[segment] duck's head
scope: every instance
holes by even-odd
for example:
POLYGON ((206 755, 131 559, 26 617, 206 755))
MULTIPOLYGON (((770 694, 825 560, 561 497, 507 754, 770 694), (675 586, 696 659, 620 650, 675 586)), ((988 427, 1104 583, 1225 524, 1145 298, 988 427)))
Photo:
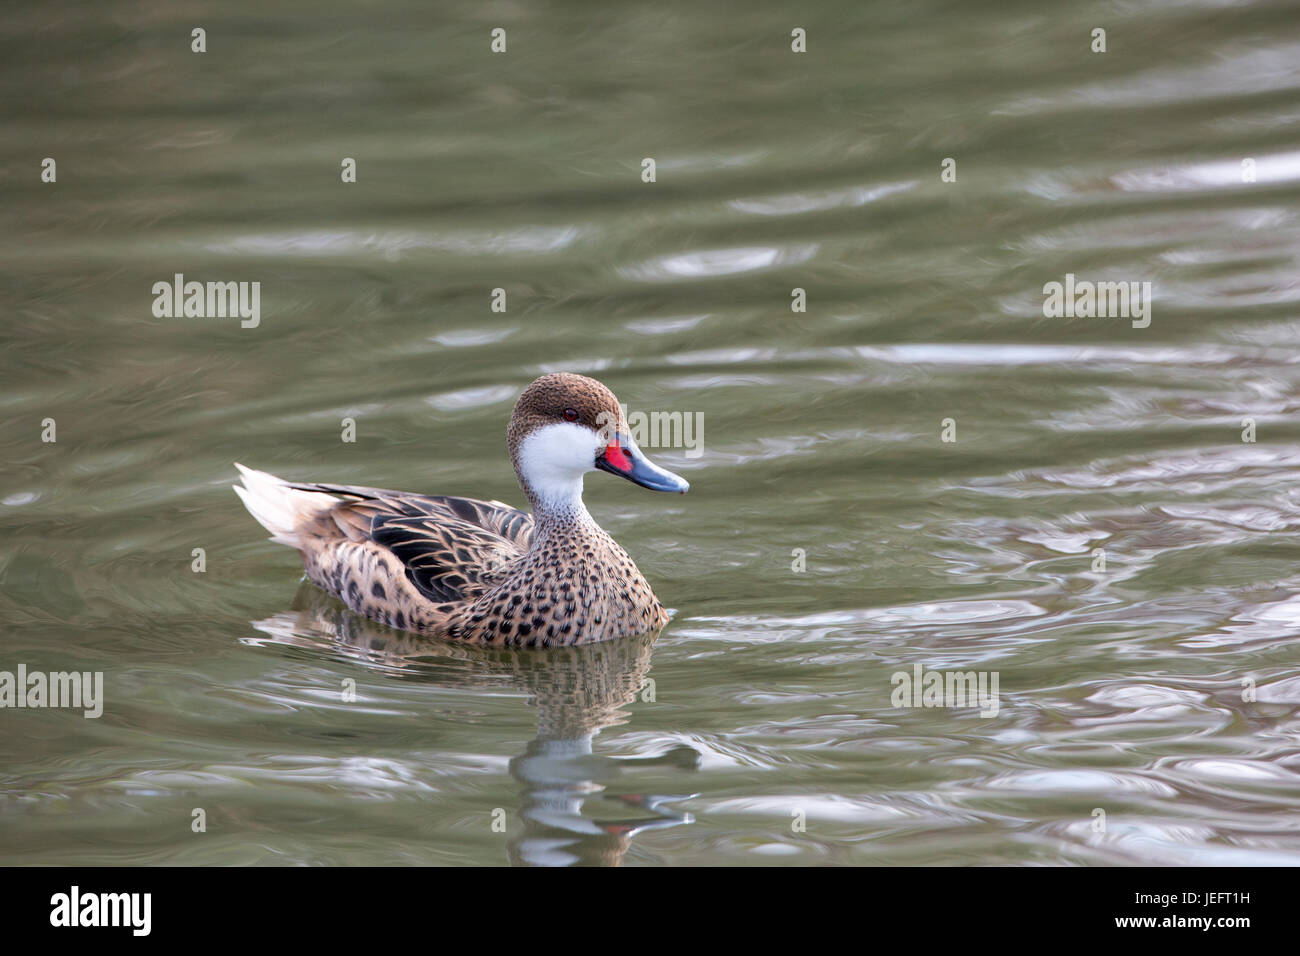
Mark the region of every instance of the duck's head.
POLYGON ((552 373, 536 379, 522 393, 513 410, 507 433, 511 459, 521 486, 536 508, 560 512, 580 505, 584 474, 598 469, 617 475, 651 490, 680 493, 690 490, 686 480, 654 464, 643 454, 631 438, 625 416, 614 394, 605 385, 591 378, 571 373, 552 373))

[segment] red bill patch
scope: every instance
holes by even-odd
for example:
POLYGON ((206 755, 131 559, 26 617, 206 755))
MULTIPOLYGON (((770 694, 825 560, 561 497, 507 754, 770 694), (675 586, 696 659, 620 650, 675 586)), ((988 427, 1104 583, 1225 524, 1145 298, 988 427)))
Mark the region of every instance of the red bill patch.
POLYGON ((633 465, 629 457, 625 454, 618 444, 614 443, 607 446, 603 456, 607 462, 622 472, 631 472, 633 465))

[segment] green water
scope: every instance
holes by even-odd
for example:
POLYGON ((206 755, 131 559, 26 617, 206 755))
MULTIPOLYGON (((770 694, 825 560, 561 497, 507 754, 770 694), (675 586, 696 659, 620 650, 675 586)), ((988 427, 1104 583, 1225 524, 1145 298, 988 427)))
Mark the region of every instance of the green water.
POLYGON ((0 377, 0 669, 103 671, 104 712, 0 709, 0 862, 230 864, 1300 864, 1300 491, 1300 272, 1300 12, 1292 2, 701 4, 265 3, 216 7, 108 2, 10 5, 0 15, 0 377), (587 502, 676 614, 659 639, 525 654, 422 644, 355 618, 304 585, 295 553, 270 543, 230 490, 236 460, 283 476, 521 501, 504 449, 511 402, 535 375, 561 368, 600 377, 633 409, 703 416, 703 449, 646 449, 693 484, 687 497, 655 495, 599 473, 587 479, 587 502), (178 273, 193 281, 260 281, 260 320, 154 317, 152 285, 178 273), (1153 283, 1150 319, 1044 317, 1043 285, 1066 277, 1153 283), (999 708, 892 706, 893 676, 916 668, 997 675, 999 708), (193 27, 206 28, 207 53, 190 52, 193 27), (807 30, 807 53, 790 51, 792 28, 807 30), (492 28, 507 30, 506 53, 490 51, 492 28))

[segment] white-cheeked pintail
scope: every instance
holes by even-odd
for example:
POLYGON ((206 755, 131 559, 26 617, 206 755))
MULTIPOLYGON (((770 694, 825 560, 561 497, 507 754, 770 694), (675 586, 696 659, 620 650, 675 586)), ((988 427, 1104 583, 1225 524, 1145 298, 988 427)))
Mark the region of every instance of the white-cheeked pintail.
POLYGON ((461 641, 518 646, 553 646, 600 641, 659 630, 669 616, 627 553, 592 518, 582 500, 584 474, 600 469, 656 491, 685 493, 689 483, 649 461, 634 443, 616 397, 604 384, 578 374, 556 373, 538 378, 522 393, 513 410, 507 432, 510 458, 532 515, 500 502, 448 496, 427 496, 365 487, 291 482, 238 465, 244 486, 234 486, 250 513, 272 533, 272 540, 299 549, 309 579, 362 615, 395 628, 461 641))

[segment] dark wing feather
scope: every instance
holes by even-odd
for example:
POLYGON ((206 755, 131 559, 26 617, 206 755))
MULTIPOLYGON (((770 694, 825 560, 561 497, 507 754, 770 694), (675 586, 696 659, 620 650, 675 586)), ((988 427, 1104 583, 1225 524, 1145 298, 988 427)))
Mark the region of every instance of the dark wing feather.
POLYGON ((528 549, 533 534, 532 516, 500 502, 448 496, 426 496, 366 487, 308 483, 292 484, 295 488, 340 496, 344 499, 320 520, 331 520, 347 537, 370 539, 391 551, 404 565, 408 579, 429 599, 440 604, 478 596, 493 583, 508 563, 528 549))

